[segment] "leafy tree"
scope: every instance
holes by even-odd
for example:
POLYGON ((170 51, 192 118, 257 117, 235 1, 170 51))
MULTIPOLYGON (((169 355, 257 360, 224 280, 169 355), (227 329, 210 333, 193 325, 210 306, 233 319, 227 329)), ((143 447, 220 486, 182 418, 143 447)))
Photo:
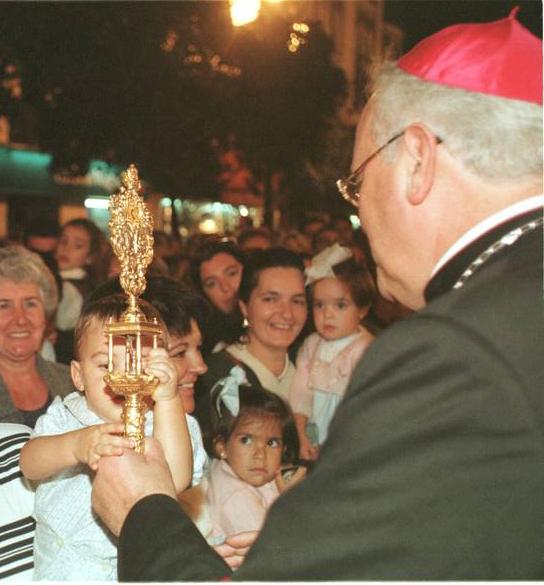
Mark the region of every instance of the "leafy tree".
POLYGON ((257 178, 267 184, 280 173, 292 185, 304 175, 305 161, 330 147, 324 140, 329 123, 346 90, 342 72, 331 64, 332 44, 317 23, 309 23, 310 31, 295 33, 288 18, 263 16, 253 25, 236 30, 231 27, 227 2, 89 2, 67 3, 54 2, 26 3, 0 3, 0 36, 22 62, 24 101, 35 109, 40 120, 39 143, 54 155, 54 170, 77 174, 85 172, 91 156, 122 164, 137 162, 143 176, 158 188, 181 197, 214 197, 217 193, 217 142, 225 144, 232 136, 257 178), (291 53, 286 46, 293 33, 301 40, 297 51, 291 53))

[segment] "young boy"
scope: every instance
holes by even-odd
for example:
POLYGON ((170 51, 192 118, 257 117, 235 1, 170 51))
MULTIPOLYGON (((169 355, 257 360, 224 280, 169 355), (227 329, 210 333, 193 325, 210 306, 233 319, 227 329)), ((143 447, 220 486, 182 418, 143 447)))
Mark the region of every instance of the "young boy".
MULTIPOLYGON (((115 539, 92 513, 91 504, 92 479, 102 456, 111 455, 122 456, 123 450, 132 447, 131 441, 122 437, 123 426, 121 422, 122 398, 114 394, 102 379, 107 372, 108 356, 104 325, 111 316, 117 320, 126 307, 125 296, 113 295, 89 304, 83 310, 74 334, 76 360, 71 363, 72 378, 77 391, 63 399, 55 399, 46 413, 37 422, 33 437, 22 450, 20 466, 25 476, 33 480, 40 480, 36 493, 35 508, 36 527, 35 544, 35 580, 117 580, 117 552, 115 539)), ((153 408, 146 414, 145 431, 161 441, 178 493, 191 484, 193 462, 191 444, 181 397, 177 387, 178 371, 164 348, 143 347, 143 371, 157 377, 160 383, 153 393, 153 408)), ((120 338, 113 351, 115 369, 124 363, 124 344, 120 338)), ((142 308, 147 318, 160 317, 150 304, 142 303, 142 308)))

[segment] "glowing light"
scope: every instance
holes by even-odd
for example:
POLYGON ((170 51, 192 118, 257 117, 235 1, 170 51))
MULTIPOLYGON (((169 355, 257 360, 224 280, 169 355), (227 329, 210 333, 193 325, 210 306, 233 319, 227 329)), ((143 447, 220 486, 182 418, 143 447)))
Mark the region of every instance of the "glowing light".
POLYGON ((305 35, 309 32, 310 28, 306 23, 294 22, 291 27, 294 32, 290 32, 289 39, 287 42, 287 47, 289 51, 293 53, 297 52, 301 45, 307 44, 307 40, 305 35))
POLYGON ((161 49, 165 52, 172 52, 178 40, 178 36, 176 32, 172 30, 168 31, 167 36, 163 43, 160 45, 161 49))
POLYGON ((108 209, 109 203, 109 198, 97 198, 91 197, 85 199, 84 204, 85 208, 90 209, 108 209))
POLYGON ((246 217, 249 215, 249 211, 245 205, 240 205, 239 208, 239 213, 241 217, 246 217))
POLYGON ((261 0, 230 0, 230 11, 232 24, 235 26, 242 26, 250 23, 257 19, 261 5, 261 0))
POLYGON ((310 28, 306 23, 300 23, 296 22, 292 24, 292 29, 297 32, 302 32, 300 33, 306 34, 309 32, 310 28))
POLYGON ((160 204, 163 207, 169 207, 172 205, 172 201, 171 198, 167 197, 165 197, 161 199, 160 204))
POLYGON ((203 218, 199 225, 199 231, 205 234, 210 234, 217 233, 218 229, 216 221, 212 218, 208 217, 209 218, 203 218))

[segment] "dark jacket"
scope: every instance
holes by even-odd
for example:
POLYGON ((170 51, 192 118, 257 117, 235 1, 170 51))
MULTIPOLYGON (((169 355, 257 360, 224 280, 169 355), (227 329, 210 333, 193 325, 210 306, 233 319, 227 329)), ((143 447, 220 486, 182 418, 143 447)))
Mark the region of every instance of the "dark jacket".
MULTIPOLYGON (((538 580, 544 578, 544 357, 542 228, 532 231, 491 257, 458 291, 450 288, 469 264, 491 244, 515 226, 542 215, 541 210, 501 225, 457 255, 430 281, 426 294, 429 306, 383 332, 368 349, 355 371, 349 389, 333 420, 317 464, 304 482, 274 502, 260 535, 242 567, 232 575, 234 580, 538 580)), ((122 531, 119 552, 121 579, 167 580, 214 579, 229 572, 215 554, 209 551, 189 521, 163 496, 153 496, 136 504, 122 531)))

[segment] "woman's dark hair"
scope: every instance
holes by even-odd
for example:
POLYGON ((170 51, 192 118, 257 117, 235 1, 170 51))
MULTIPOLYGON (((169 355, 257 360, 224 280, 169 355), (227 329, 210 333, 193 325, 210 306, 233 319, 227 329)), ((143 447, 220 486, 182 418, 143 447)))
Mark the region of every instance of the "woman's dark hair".
MULTIPOLYGON (((150 303, 159 313, 169 332, 182 336, 187 335, 191 330, 191 320, 193 319, 197 322, 199 329, 203 331, 211 308, 205 299, 180 283, 169 278, 161 276, 148 276, 146 288, 141 298, 150 303)), ((95 301, 103 297, 122 292, 118 276, 96 288, 89 298, 89 302, 95 301)))
POLYGON ((275 247, 264 250, 256 250, 248 254, 246 262, 243 271, 239 291, 239 298, 246 303, 248 302, 252 292, 257 287, 260 274, 263 270, 270 268, 294 268, 298 270, 304 275, 304 264, 300 255, 284 247, 275 247))
POLYGON ((193 285, 197 291, 204 294, 200 274, 200 270, 202 263, 210 260, 215 256, 221 253, 227 254, 231 256, 239 262, 244 267, 246 259, 244 254, 239 248, 237 244, 229 240, 224 241, 218 241, 206 242, 197 248, 192 256, 190 264, 190 274, 193 285))
MULTIPOLYGON (((350 291, 353 300, 356 306, 361 309, 367 307, 373 303, 376 295, 376 288, 373 277, 366 266, 357 262, 352 258, 350 258, 332 267, 334 274, 341 282, 347 286, 350 291)), ((309 286, 313 296, 313 290, 315 286, 315 281, 309 286)))
POLYGON ((237 424, 242 418, 254 416, 260 417, 267 416, 278 418, 282 429, 283 448, 282 463, 292 463, 296 460, 299 450, 299 443, 293 414, 287 403, 279 396, 257 385, 240 385, 238 389, 240 406, 238 415, 234 417, 221 400, 217 405, 219 395, 223 387, 220 383, 215 385, 210 394, 209 410, 209 429, 204 429, 203 436, 205 448, 211 457, 216 457, 215 444, 219 438, 226 442, 233 432, 237 424))

